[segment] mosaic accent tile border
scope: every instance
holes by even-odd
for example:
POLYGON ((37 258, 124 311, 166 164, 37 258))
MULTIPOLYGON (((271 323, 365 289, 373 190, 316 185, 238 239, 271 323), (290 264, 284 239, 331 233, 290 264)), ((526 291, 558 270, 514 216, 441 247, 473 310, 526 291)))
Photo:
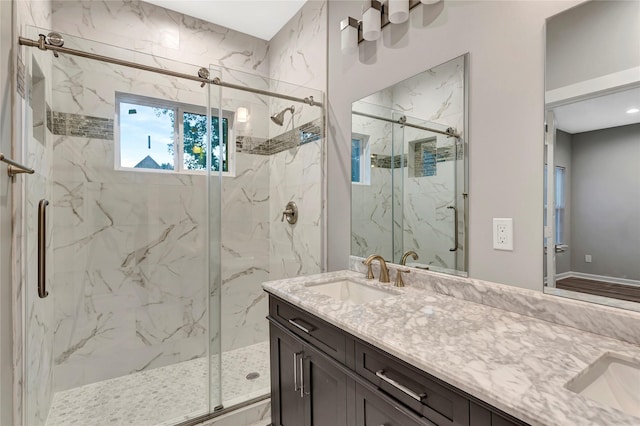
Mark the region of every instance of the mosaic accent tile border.
POLYGON ((47 127, 51 129, 52 133, 56 135, 62 135, 82 137, 97 139, 114 140, 114 120, 111 119, 59 112, 53 111, 51 115, 48 114, 48 120, 50 119, 52 123, 47 123, 47 127))
MULTIPOLYGON (((392 157, 393 159, 393 168, 396 169, 398 168, 407 167, 407 155, 405 154, 393 156, 378 154, 371 154, 371 165, 378 168, 386 168, 390 169, 392 164, 392 157)), ((462 160, 462 153, 460 150, 456 150, 456 145, 451 146, 437 148, 436 153, 436 163, 457 160, 462 160)), ((415 153, 413 154, 417 155, 419 154, 415 153)))
POLYGON ((21 98, 25 100, 25 66, 22 60, 21 56, 18 56, 17 61, 17 71, 16 75, 17 81, 17 91, 21 98))
POLYGON ((322 139, 322 119, 316 119, 277 136, 271 139, 258 138, 243 136, 237 136, 236 141, 236 147, 238 152, 242 152, 260 155, 273 155, 286 150, 302 145, 322 139))

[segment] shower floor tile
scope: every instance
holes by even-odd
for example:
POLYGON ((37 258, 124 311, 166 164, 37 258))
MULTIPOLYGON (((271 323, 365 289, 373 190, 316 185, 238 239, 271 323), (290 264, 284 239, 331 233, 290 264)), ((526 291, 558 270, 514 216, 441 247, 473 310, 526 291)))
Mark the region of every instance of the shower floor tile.
MULTIPOLYGON (((207 390, 209 383, 209 374, 204 357, 193 360, 111 379, 55 393, 47 421, 47 426, 83 426, 118 425, 147 426, 158 425, 167 426, 204 414, 208 411, 207 390)), ((222 354, 222 403, 226 407, 269 393, 270 382, 269 367, 269 342, 262 342, 222 354), (247 379, 248 373, 259 373, 259 378, 247 379)), ((218 389, 216 385, 211 390, 212 407, 218 404, 218 389)), ((215 380, 217 373, 217 355, 212 356, 211 373, 215 380)))

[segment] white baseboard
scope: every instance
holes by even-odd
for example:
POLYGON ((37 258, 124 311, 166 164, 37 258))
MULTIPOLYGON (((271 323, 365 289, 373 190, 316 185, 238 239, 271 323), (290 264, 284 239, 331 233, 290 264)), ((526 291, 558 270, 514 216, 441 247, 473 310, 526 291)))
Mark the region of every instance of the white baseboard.
POLYGON ((563 273, 556 275, 556 281, 561 279, 568 278, 578 278, 605 282, 609 283, 627 285, 640 287, 640 281, 636 280, 614 277, 604 276, 584 273, 578 272, 571 271, 563 273))

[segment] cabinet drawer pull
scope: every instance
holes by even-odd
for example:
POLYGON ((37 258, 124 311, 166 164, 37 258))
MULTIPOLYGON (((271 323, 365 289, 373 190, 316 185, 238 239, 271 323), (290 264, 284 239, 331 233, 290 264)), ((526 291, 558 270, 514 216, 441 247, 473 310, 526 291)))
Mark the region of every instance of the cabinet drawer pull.
POLYGON ((293 319, 289 319, 288 322, 299 329, 308 334, 311 334, 309 333, 315 329, 312 327, 308 327, 308 328, 295 321, 298 319, 294 318, 293 319))
POLYGON ((304 387, 305 386, 304 379, 304 357, 300 357, 299 359, 300 373, 301 380, 300 391, 300 397, 304 399, 305 394, 304 387))
POLYGON ((416 400, 420 402, 428 395, 425 393, 418 394, 392 379, 385 375, 384 370, 378 370, 375 375, 380 378, 389 384, 411 397, 416 400))
POLYGON ((302 355, 302 352, 298 352, 293 354, 293 358, 294 368, 293 370, 294 374, 294 392, 297 392, 299 388, 298 383, 298 356, 302 355))

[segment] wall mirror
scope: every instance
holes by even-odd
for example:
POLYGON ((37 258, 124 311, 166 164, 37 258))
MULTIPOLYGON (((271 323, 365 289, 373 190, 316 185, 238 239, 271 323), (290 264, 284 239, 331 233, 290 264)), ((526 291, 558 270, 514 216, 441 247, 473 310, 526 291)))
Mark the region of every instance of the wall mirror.
POLYGON ((468 55, 463 55, 377 92, 352 104, 352 140, 351 255, 364 257, 375 253, 394 263, 400 263, 405 258, 407 266, 466 276, 467 272, 467 141, 465 137, 467 115, 466 106, 468 55))
POLYGON ((545 146, 544 209, 544 266, 545 292, 640 311, 640 2, 614 1, 589 1, 549 18, 546 24, 545 146))

